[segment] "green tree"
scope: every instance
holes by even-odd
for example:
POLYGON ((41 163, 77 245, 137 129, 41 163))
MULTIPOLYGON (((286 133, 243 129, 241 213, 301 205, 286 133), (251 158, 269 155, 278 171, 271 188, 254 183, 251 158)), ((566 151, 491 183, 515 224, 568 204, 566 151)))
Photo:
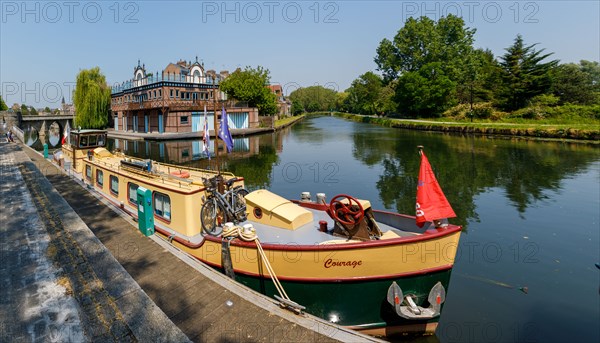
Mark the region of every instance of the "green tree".
POLYGON ((255 69, 248 66, 244 70, 238 69, 228 76, 225 80, 220 83, 220 89, 229 96, 238 100, 248 102, 249 106, 258 108, 260 115, 272 115, 278 112, 276 95, 272 93, 268 87, 270 81, 269 70, 259 66, 255 69))
POLYGON ((34 115, 39 115, 39 114, 36 109, 32 106, 30 106, 29 109, 29 114, 34 115))
POLYGON ((87 129, 100 129, 105 128, 108 122, 108 118, 110 111, 110 89, 106 82, 105 76, 101 72, 99 66, 94 68, 81 70, 78 74, 76 80, 76 85, 73 96, 73 102, 76 109, 76 114, 74 118, 74 123, 75 127, 79 127, 87 129))
POLYGON ((599 99, 598 92, 600 89, 600 67, 598 62, 581 61, 579 65, 573 63, 560 65, 554 70, 553 78, 552 93, 559 97, 562 104, 567 103, 586 105, 597 103, 599 99))
POLYGON ((347 112, 350 110, 349 109, 347 105, 347 101, 349 94, 350 93, 343 91, 345 92, 339 92, 336 94, 335 107, 336 110, 342 112, 347 112))
POLYGON ((469 64, 472 59, 474 34, 476 30, 466 27, 462 19, 453 15, 441 18, 436 22, 429 18, 423 17, 417 19, 409 18, 395 36, 393 40, 384 39, 378 47, 375 62, 384 76, 385 85, 397 79, 396 97, 398 109, 409 115, 434 115, 456 103, 456 95, 465 92, 465 88, 457 89, 458 85, 462 85, 473 79, 473 63, 469 64), (430 95, 424 96, 419 91, 426 91, 430 95), (418 82, 413 85, 406 85, 405 82, 418 82), (435 100, 433 104, 426 101, 435 100), (428 90, 429 85, 434 88, 428 90), (432 112, 435 108, 436 113, 432 112))
POLYGON ((472 51, 473 37, 476 30, 465 27, 463 19, 452 15, 440 18, 437 23, 428 17, 421 17, 417 19, 409 18, 398 32, 392 42, 385 38, 379 45, 375 59, 378 69, 382 71, 386 82, 395 79, 403 73, 417 71, 427 64, 434 62, 444 62, 447 69, 459 73, 465 57, 472 51))
POLYGON ((309 112, 328 111, 336 107, 336 96, 337 92, 334 90, 319 85, 317 86, 304 87, 294 90, 289 96, 290 100, 296 105, 297 110, 304 112, 309 112))
POLYGON ((378 114, 384 115, 388 115, 392 113, 395 113, 397 109, 397 105, 394 101, 395 91, 395 81, 381 88, 378 96, 375 103, 375 106, 378 114))
POLYGON ((4 111, 8 109, 8 108, 1 95, 0 96, 0 111, 4 111))
POLYGON ((481 102, 493 102, 498 91, 501 80, 501 69, 493 54, 490 50, 476 49, 469 56, 466 62, 466 75, 465 80, 457 85, 457 95, 459 103, 470 104, 481 102))
POLYGON ((29 115, 29 107, 27 105, 23 104, 21 106, 21 114, 24 115, 29 115))
POLYGON ((399 112, 410 117, 421 117, 440 116, 446 108, 450 107, 456 104, 456 99, 455 95, 456 84, 445 72, 441 62, 433 62, 424 66, 417 72, 412 72, 404 73, 398 80, 395 97, 399 112))
POLYGON ((553 54, 551 53, 543 54, 544 49, 537 51, 535 49, 536 43, 525 47, 522 35, 517 35, 513 45, 506 49, 506 53, 500 58, 500 65, 502 69, 503 91, 502 89, 503 100, 503 104, 506 109, 515 110, 526 106, 528 101, 535 96, 549 92, 552 82, 551 73, 558 63, 558 61, 554 60, 547 62, 541 62, 553 54))
POLYGON ((44 108, 44 112, 47 113, 51 113, 51 109, 47 106, 44 108))
POLYGON ((593 61, 581 60, 580 63, 582 71, 589 75, 591 79, 596 91, 600 91, 600 63, 597 61, 593 61))
POLYGON ((292 102, 291 111, 293 115, 298 115, 304 113, 304 109, 301 104, 302 103, 294 101, 292 102))
POLYGON ((380 100, 380 94, 383 87, 383 81, 381 77, 370 71, 361 75, 352 82, 351 86, 347 91, 350 110, 355 113, 371 115, 379 113, 377 100, 380 100))

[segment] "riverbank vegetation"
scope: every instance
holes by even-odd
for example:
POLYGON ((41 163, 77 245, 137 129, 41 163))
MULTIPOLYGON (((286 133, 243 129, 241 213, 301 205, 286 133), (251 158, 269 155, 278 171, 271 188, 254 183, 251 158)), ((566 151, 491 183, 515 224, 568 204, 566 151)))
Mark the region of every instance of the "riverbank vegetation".
POLYGON ((277 105, 277 100, 276 95, 272 93, 270 89, 264 86, 269 84, 270 80, 269 70, 259 66, 256 68, 246 67, 243 71, 239 68, 220 83, 220 90, 225 93, 230 97, 242 101, 247 102, 248 106, 258 108, 260 115, 271 115, 276 114, 278 110, 277 105))
POLYGON ((1 94, 0 96, 0 111, 4 111, 8 109, 8 108, 3 99, 2 98, 1 94))
POLYGON ((279 119, 275 121, 274 126, 277 129, 282 128, 288 126, 297 121, 301 120, 301 119, 306 116, 301 114, 301 115, 290 117, 286 117, 279 119))
POLYGON ((598 143, 600 140, 600 128, 596 125, 592 125, 584 123, 564 123, 566 124, 532 121, 516 122, 493 122, 477 120, 473 121, 446 121, 442 119, 404 119, 374 116, 361 115, 338 112, 333 112, 334 115, 354 121, 379 125, 388 127, 418 130, 468 134, 494 135, 515 136, 529 137, 549 139, 563 139, 584 140, 598 143))
POLYGON ((325 111, 335 111, 373 116, 409 119, 426 119, 428 123, 415 123, 409 125, 428 126, 432 125, 459 126, 466 128, 485 128, 519 130, 535 130, 565 132, 572 129, 598 132, 600 123, 600 65, 596 60, 562 64, 537 44, 528 44, 520 34, 501 56, 495 56, 491 51, 473 47, 475 30, 467 27, 461 18, 450 15, 435 21, 426 17, 408 19, 392 39, 383 39, 376 50, 374 59, 379 73, 368 71, 361 75, 342 93, 319 86, 298 89, 290 94, 294 113, 325 111))

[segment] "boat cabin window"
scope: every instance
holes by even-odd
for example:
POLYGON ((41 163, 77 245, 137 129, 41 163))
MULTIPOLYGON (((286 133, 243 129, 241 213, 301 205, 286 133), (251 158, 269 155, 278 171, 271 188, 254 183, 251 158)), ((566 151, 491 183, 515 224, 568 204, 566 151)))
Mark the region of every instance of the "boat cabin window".
POLYGON ((86 165, 86 178, 91 181, 92 177, 92 169, 90 165, 86 165))
POLYGON ((98 186, 102 188, 103 186, 103 171, 101 170, 96 170, 96 182, 98 186))
POLYGON ((110 190, 112 194, 117 195, 118 195, 119 191, 119 184, 118 179, 116 176, 112 175, 110 177, 110 190))
POLYGON ((154 195, 154 211, 156 216, 160 217, 169 221, 171 220, 171 205, 169 196, 161 193, 155 192, 154 195))
POLYGON ((133 204, 137 204, 137 193, 138 185, 134 183, 128 183, 128 198, 129 202, 133 204))
POLYGON ((81 135, 77 134, 71 134, 71 144, 79 148, 90 148, 101 147, 105 145, 106 139, 106 135, 102 133, 98 134, 85 134, 81 135))
POLYGON ((75 134, 72 133, 70 136, 70 143, 75 146, 78 146, 78 140, 79 136, 75 134))

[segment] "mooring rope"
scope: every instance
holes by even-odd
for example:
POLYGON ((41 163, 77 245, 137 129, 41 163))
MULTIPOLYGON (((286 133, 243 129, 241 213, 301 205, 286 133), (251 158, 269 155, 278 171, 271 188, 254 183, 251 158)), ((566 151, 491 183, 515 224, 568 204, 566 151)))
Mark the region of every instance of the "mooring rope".
POLYGON ((284 299, 291 301, 277 277, 262 247, 258 237, 254 228, 250 230, 246 230, 238 226, 233 226, 229 227, 225 226, 222 233, 222 238, 238 238, 243 241, 250 242, 255 241, 257 248, 266 268, 269 273, 272 280, 280 296, 284 299))

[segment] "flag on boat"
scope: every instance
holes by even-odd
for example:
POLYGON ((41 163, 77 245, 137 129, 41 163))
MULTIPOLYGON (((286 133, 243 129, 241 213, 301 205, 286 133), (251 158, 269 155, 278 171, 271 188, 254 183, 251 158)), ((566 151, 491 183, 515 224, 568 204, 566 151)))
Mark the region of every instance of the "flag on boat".
POLYGON ((64 131, 63 137, 61 141, 61 145, 64 145, 68 140, 70 144, 70 142, 69 138, 70 132, 70 126, 68 120, 67 122, 64 131))
POLYGON ((223 106, 222 110, 222 114, 220 126, 219 131, 219 137, 225 142, 227 149, 228 152, 231 152, 233 149, 233 140, 230 133, 227 114, 223 106))
POLYGON ((207 154, 209 161, 210 159, 210 149, 209 151, 210 143, 210 137, 209 133, 207 116, 206 105, 204 107, 204 119, 203 140, 203 152, 207 154))
POLYGON ((452 218, 456 216, 451 206, 445 196, 434 174, 430 164, 424 152, 421 150, 421 163, 418 180, 417 190, 416 213, 416 223, 419 227, 423 227, 424 223, 430 221, 447 218, 452 218))

